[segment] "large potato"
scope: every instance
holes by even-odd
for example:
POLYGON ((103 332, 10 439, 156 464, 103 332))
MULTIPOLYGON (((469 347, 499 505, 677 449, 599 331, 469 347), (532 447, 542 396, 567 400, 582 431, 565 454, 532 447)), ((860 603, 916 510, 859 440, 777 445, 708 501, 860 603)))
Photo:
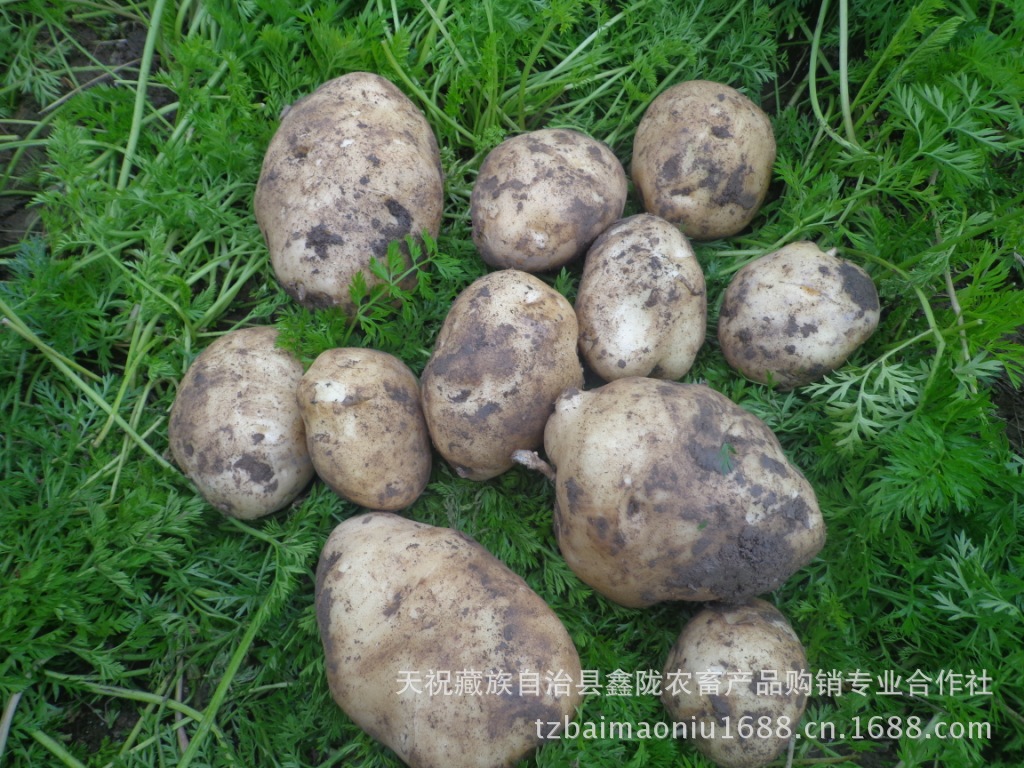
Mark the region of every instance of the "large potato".
POLYGON ((820 378, 842 365, 852 353, 872 335, 880 319, 879 297, 871 277, 859 266, 822 251, 812 242, 800 241, 754 260, 735 274, 724 294, 718 326, 718 339, 729 365, 749 378, 785 389, 792 389, 820 378))
POLYGON ((317 474, 340 496, 369 509, 395 511, 408 507, 419 497, 428 482, 431 469, 431 444, 422 412, 418 380, 410 369, 396 357, 378 350, 355 348, 333 348, 320 354, 303 376, 297 388, 298 403, 305 424, 308 449, 317 474))
POLYGON ((251 520, 282 509, 293 500, 313 478, 314 470, 306 447, 304 427, 294 393, 303 374, 301 362, 276 345, 277 329, 263 327, 236 330, 218 338, 195 359, 181 382, 171 411, 168 429, 169 444, 175 461, 209 503, 229 516, 251 520))
POLYGON ((333 530, 322 552, 316 575, 316 611, 325 652, 328 682, 334 700, 355 723, 392 750, 412 768, 495 768, 511 766, 528 755, 541 741, 537 721, 547 724, 571 720, 581 699, 578 688, 581 672, 578 654, 560 619, 526 583, 470 537, 451 529, 430 526, 388 513, 371 513, 346 520, 333 530), (438 685, 448 676, 449 684, 431 691, 430 675, 438 685))
POLYGON ((776 146, 771 122, 765 113, 748 98, 729 86, 711 81, 694 80, 677 84, 660 94, 649 106, 639 124, 634 139, 631 173, 645 210, 678 225, 691 239, 706 240, 731 236, 739 232, 750 223, 766 197, 776 154, 776 146))
POLYGON ((573 307, 562 295, 534 276, 518 270, 501 270, 477 279, 460 294, 450 309, 421 378, 424 413, 436 450, 464 477, 477 480, 489 479, 513 467, 513 452, 536 449, 542 444, 544 428, 556 398, 567 387, 582 386, 583 374, 577 351, 578 327, 573 307))
POLYGON ((627 179, 621 163, 605 144, 576 131, 565 129, 545 129, 519 135, 506 140, 493 149, 484 160, 473 188, 470 205, 473 240, 485 262, 495 267, 508 267, 534 272, 554 269, 583 254, 597 236, 622 215, 627 195, 627 179))
POLYGON ((706 316, 706 292, 703 271, 686 237, 667 221, 649 214, 639 214, 619 221, 604 232, 588 251, 575 303, 580 330, 580 352, 593 371, 607 381, 632 376, 678 379, 690 369, 705 338, 706 316))
POLYGON ((795 571, 808 563, 823 546, 826 531, 813 489, 799 471, 789 463, 775 435, 760 419, 706 386, 635 377, 617 380, 589 392, 569 390, 559 398, 545 431, 544 447, 556 470, 555 532, 562 555, 579 578, 613 601, 633 608, 668 600, 740 600, 776 589, 795 571))
POLYGON ((266 240, 274 273, 288 294, 308 307, 336 306, 352 311, 349 289, 352 279, 361 272, 370 286, 379 281, 369 270, 371 258, 384 259, 389 243, 411 235, 418 238, 424 230, 434 237, 438 236, 443 209, 443 177, 436 138, 420 110, 393 84, 374 73, 354 72, 324 83, 315 92, 294 104, 283 118, 266 152, 255 194, 255 216, 266 240))
POLYGON ((805 649, 784 615, 767 601, 753 599, 738 605, 710 605, 692 617, 671 649, 663 673, 662 700, 674 722, 688 726, 687 738, 706 756, 724 768, 761 768, 781 753, 797 729, 804 712, 810 683, 805 649))

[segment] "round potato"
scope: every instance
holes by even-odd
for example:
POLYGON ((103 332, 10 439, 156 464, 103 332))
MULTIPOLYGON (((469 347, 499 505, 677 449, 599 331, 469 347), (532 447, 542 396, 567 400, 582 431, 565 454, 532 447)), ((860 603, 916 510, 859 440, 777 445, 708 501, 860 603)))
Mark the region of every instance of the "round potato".
POLYGON ((583 254, 597 236, 622 215, 627 195, 627 178, 620 162, 606 145, 577 131, 565 129, 544 129, 512 137, 495 147, 484 160, 473 188, 470 205, 473 240, 486 264, 535 272, 555 269, 583 254))
POLYGON ((294 394, 302 375, 302 364, 288 352, 276 346, 277 330, 269 327, 239 329, 218 338, 195 359, 180 384, 170 414, 168 433, 170 448, 175 461, 207 501, 226 515, 249 520, 276 512, 292 502, 311 480, 315 472, 306 447, 304 426, 294 394))
POLYGON ((809 674, 804 647, 783 614, 771 604, 757 598, 738 605, 710 605, 692 617, 671 649, 663 673, 662 701, 674 722, 687 727, 686 736, 699 751, 723 768, 761 768, 785 750, 790 734, 795 733, 806 706, 809 674))
POLYGON ((567 387, 582 386, 583 374, 577 351, 578 327, 574 310, 566 298, 539 279, 521 270, 495 271, 476 280, 459 295, 450 309, 421 378, 424 414, 435 447, 462 477, 483 481, 512 468, 514 451, 536 449, 542 444, 545 425, 558 395, 567 387))
POLYGON ((470 537, 455 530, 431 526, 389 513, 370 513, 348 519, 335 528, 323 548, 316 574, 316 609, 331 694, 338 705, 359 727, 394 751, 410 768, 493 768, 516 765, 549 736, 549 724, 570 722, 580 701, 580 659, 560 619, 524 581, 470 537))
POLYGON ((771 122, 765 113, 748 98, 729 86, 711 81, 694 80, 680 83, 666 90, 651 103, 638 126, 634 139, 631 173, 645 210, 678 225, 691 239, 706 240, 727 237, 738 233, 751 222, 766 197, 776 154, 776 146, 771 122))
POLYGON ((351 313, 350 282, 361 273, 369 286, 379 282, 370 270, 371 259, 384 260, 390 243, 425 232, 437 237, 443 210, 443 178, 437 141, 423 114, 396 86, 374 73, 354 72, 324 83, 315 92, 295 103, 283 118, 266 152, 255 194, 255 215, 269 250, 272 267, 283 288, 294 298, 310 308, 336 306, 351 313))
POLYGON ((649 214, 640 214, 619 221, 604 232, 588 251, 575 303, 580 332, 579 346, 582 356, 595 373, 607 381, 632 376, 678 379, 690 369, 705 338, 707 307, 704 275, 687 238, 675 227, 663 219, 649 214))
POLYGON ((421 407, 418 381, 410 369, 396 357, 378 350, 355 348, 328 349, 318 356, 299 382, 297 396, 306 431, 307 446, 316 472, 337 494, 354 503, 375 510, 395 511, 410 506, 421 494, 429 479, 431 468, 431 445, 421 407))
POLYGON ((844 364, 850 355, 869 338, 877 327, 880 316, 879 298, 873 281, 865 271, 853 263, 836 257, 833 252, 823 253, 814 243, 803 241, 790 244, 748 264, 735 274, 724 294, 718 326, 718 340, 729 364, 748 378, 786 390, 815 381, 844 364))
POLYGON ((590 391, 569 390, 560 397, 545 430, 544 448, 555 469, 556 500, 553 526, 561 552, 576 576, 610 599, 628 607, 642 607, 666 600, 741 600, 773 590, 816 555, 825 540, 825 527, 813 489, 799 471, 789 463, 775 435, 760 419, 706 386, 635 377, 617 380, 590 391))

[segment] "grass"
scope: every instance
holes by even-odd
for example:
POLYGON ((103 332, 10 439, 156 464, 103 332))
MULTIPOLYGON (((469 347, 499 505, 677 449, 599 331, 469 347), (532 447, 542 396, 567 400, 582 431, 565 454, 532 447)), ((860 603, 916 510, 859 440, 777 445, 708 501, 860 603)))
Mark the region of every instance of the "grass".
MULTIPOLYGON (((360 511, 317 484, 289 511, 250 525, 224 519, 203 502, 167 457, 167 415, 179 379, 201 348, 232 327, 273 323, 306 363, 327 346, 364 343, 398 354, 418 373, 453 296, 484 270, 469 238, 468 197, 482 157, 505 136, 541 126, 571 126, 607 142, 628 167, 632 133, 649 100, 673 82, 701 76, 741 88, 771 113, 779 144, 775 187, 752 228, 737 237, 696 246, 709 284, 711 330, 726 281, 748 260, 795 239, 812 239, 867 268, 878 284, 885 312, 879 330, 845 367, 820 382, 783 395, 732 374, 712 340, 686 379, 705 381, 766 420, 816 488, 830 534, 822 554, 771 596, 803 637, 818 686, 804 721, 833 724, 848 737, 800 739, 792 765, 921 766, 1020 765, 1024 760, 1024 580, 1022 447, 1011 442, 995 396, 1000 387, 1021 393, 1024 211, 1024 17, 1013 2, 955 1, 641 0, 630 2, 504 0, 295 4, 283 0, 137 3, 0 1, 0 200, 35 217, 0 254, 0 584, 0 758, 5 766, 395 766, 396 758, 352 725, 329 699, 313 610, 312 576, 320 547, 334 524, 360 511), (385 282, 355 319, 300 309, 275 284, 250 204, 262 157, 282 108, 327 79, 353 69, 374 70, 393 80, 423 109, 443 149, 447 203, 441 236, 426 248, 417 286, 395 296, 385 282), (990 723, 990 734, 939 739, 950 724, 990 723), (879 692, 885 675, 899 676, 899 697, 879 692)), ((518 469, 487 483, 464 482, 439 461, 427 491, 409 515, 469 532, 525 578, 564 620, 588 670, 657 671, 693 605, 670 604, 639 611, 616 607, 581 584, 560 559, 550 528, 551 493, 543 478, 518 469)), ((583 737, 547 743, 529 766, 707 765, 686 742, 583 737)), ((655 696, 588 697, 580 719, 654 723, 666 719, 655 696)), ((579 265, 547 278, 571 299, 579 265)))

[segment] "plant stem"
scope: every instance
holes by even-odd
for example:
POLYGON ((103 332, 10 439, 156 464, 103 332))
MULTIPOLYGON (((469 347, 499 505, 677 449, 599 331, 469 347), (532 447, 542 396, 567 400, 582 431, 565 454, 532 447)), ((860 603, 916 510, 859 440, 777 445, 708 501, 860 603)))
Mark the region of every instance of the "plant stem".
POLYGON ((142 123, 146 101, 149 76, 152 66, 156 40, 159 34, 162 14, 167 0, 156 0, 153 11, 144 47, 137 85, 132 124, 125 150, 116 190, 122 191, 127 187, 137 146, 141 135, 142 123))
POLYGON ((232 656, 218 685, 187 748, 182 756, 177 768, 187 768, 195 758, 210 731, 215 728, 216 716, 226 697, 233 681, 247 655, 258 633, 276 607, 276 601, 264 601, 255 613, 239 645, 232 656))
POLYGON ((43 107, 40 111, 40 114, 45 114, 58 108, 65 103, 88 89, 114 77, 115 73, 121 70, 133 67, 139 63, 138 59, 132 61, 123 63, 108 70, 71 90, 52 102, 43 107))
POLYGON ((79 376, 65 360, 65 358, 46 344, 29 329, 20 322, 4 301, 0 300, 0 312, 7 316, 0 320, 0 324, 10 327, 34 346, 91 401, 112 418, 115 422, 140 448, 163 468, 167 470, 176 471, 173 466, 158 453, 90 386, 79 376))
POLYGON ((416 96, 419 100, 437 119, 442 121, 463 137, 475 144, 475 137, 460 124, 454 120, 436 106, 420 87, 411 80, 399 63, 391 50, 389 45, 382 42, 380 47, 389 64, 402 81, 416 96))
MULTIPOLYGON (((820 128, 837 143, 851 149, 855 147, 832 129, 825 118, 818 99, 817 86, 817 65, 823 27, 829 4, 827 0, 822 0, 818 19, 813 36, 810 54, 808 82, 810 104, 813 112, 819 123, 820 128)), ((841 76, 841 81, 846 80, 841 76)))
MULTIPOLYGON (((42 673, 49 678, 69 683, 73 686, 98 695, 107 696, 148 704, 153 704, 165 706, 197 722, 203 719, 203 713, 187 705, 169 697, 169 694, 158 694, 97 683, 71 675, 46 670, 42 673)), ((215 728, 215 734, 219 740, 224 740, 224 734, 215 728)))
POLYGON ((48 750, 65 765, 71 768, 87 768, 84 764, 79 761, 58 742, 51 737, 39 730, 35 729, 28 732, 34 739, 48 750))
MULTIPOLYGON (((125 434, 121 450, 115 462, 115 469, 108 497, 111 503, 114 503, 121 473, 129 454, 129 438, 125 434)), ((129 423, 137 431, 142 414, 147 405, 152 387, 152 382, 147 382, 135 405, 129 423)), ((144 440, 158 426, 163 423, 165 417, 161 416, 141 436, 144 440)))
POLYGON ((518 124, 521 131, 526 129, 526 110, 525 101, 526 87, 530 73, 536 61, 555 28, 557 22, 553 17, 546 26, 528 56, 523 66, 519 86, 518 110, 519 114, 518 124))
MULTIPOLYGON (((137 370, 143 359, 144 354, 148 351, 153 331, 160 316, 154 318, 143 328, 142 323, 137 321, 141 308, 137 303, 132 310, 135 320, 132 338, 127 355, 127 360, 122 377, 122 383, 112 405, 112 411, 117 412, 135 376, 137 370)), ((103 441, 113 424, 113 419, 109 416, 106 422, 93 442, 93 447, 98 447, 103 441)))
POLYGON ((419 62, 420 67, 425 66, 427 53, 431 51, 438 32, 444 38, 459 65, 464 69, 468 69, 469 67, 457 45, 451 37, 450 33, 440 16, 447 10, 447 0, 442 0, 437 9, 432 8, 426 0, 421 0, 424 9, 433 21, 433 25, 430 30, 421 47, 419 62))
POLYGON ((5 316, 0 325, 8 326, 18 334, 37 347, 46 346, 51 356, 61 361, 64 365, 82 375, 96 382, 102 381, 100 377, 47 345, 29 328, 6 302, 0 299, 0 313, 5 316))
POLYGON ((0 764, 2 764, 2 760, 11 726, 13 721, 14 713, 23 695, 23 691, 19 691, 12 694, 5 707, 0 722, 0 764))
POLYGON ((848 0, 839 0, 839 78, 840 100, 843 119, 847 139, 852 145, 857 145, 856 134, 854 128, 850 103, 848 67, 849 26, 848 21, 848 0))

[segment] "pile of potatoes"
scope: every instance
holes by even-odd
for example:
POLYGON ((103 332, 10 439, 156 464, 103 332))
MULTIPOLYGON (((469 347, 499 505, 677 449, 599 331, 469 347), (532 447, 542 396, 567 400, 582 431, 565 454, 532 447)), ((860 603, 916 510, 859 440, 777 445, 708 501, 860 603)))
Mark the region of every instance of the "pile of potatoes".
MULTIPOLYGON (((541 743, 534 724, 572 718, 581 700, 574 684, 523 695, 514 679, 504 695, 435 697, 395 689, 403 672, 433 669, 503 670, 520 674, 560 670, 579 683, 580 657, 559 618, 525 582, 464 533, 419 523, 402 514, 425 490, 437 454, 461 477, 484 482, 520 464, 543 471, 554 484, 553 526, 561 554, 580 579, 609 600, 637 609, 670 600, 707 603, 686 625, 666 660, 665 675, 751 674, 755 681, 729 696, 666 690, 661 699, 673 719, 716 723, 748 717, 801 718, 805 702, 802 694, 751 695, 759 676, 802 674, 808 665, 800 641, 779 611, 762 599, 815 557, 825 542, 825 524, 812 488, 763 421, 704 384, 681 382, 704 345, 708 310, 704 275, 690 241, 733 236, 751 223, 767 195, 776 150, 770 120, 751 100, 723 84, 691 80, 668 89, 652 102, 636 131, 630 175, 644 212, 623 218, 629 186, 625 169, 607 146, 577 131, 551 128, 515 136, 495 147, 482 164, 470 201, 473 241, 492 271, 468 286, 452 305, 419 381, 404 362, 379 350, 330 348, 305 370, 277 341, 274 328, 250 328, 227 333, 201 352, 181 382, 168 425, 174 459, 210 504, 228 515, 251 520, 286 508, 317 475, 339 496, 365 509, 329 534, 316 573, 316 605, 331 694, 352 720, 412 766, 511 766, 541 743), (575 305, 536 275, 581 259, 583 266, 575 305), (604 383, 585 388, 584 365, 604 383)), ((350 312, 349 285, 358 273, 372 286, 371 258, 384 258, 390 243, 440 231, 444 195, 438 142, 422 113, 394 85, 372 73, 352 73, 328 82, 287 111, 268 149, 254 200, 275 275, 290 295, 311 308, 334 306, 350 312)), ((838 367, 871 334, 879 319, 878 295, 867 272, 802 241, 753 261, 738 272, 723 296, 717 338, 726 359, 741 375, 780 388, 798 387, 838 367)), ((698 749, 723 766, 759 767, 777 756, 786 742, 757 738, 693 738, 698 749)))

